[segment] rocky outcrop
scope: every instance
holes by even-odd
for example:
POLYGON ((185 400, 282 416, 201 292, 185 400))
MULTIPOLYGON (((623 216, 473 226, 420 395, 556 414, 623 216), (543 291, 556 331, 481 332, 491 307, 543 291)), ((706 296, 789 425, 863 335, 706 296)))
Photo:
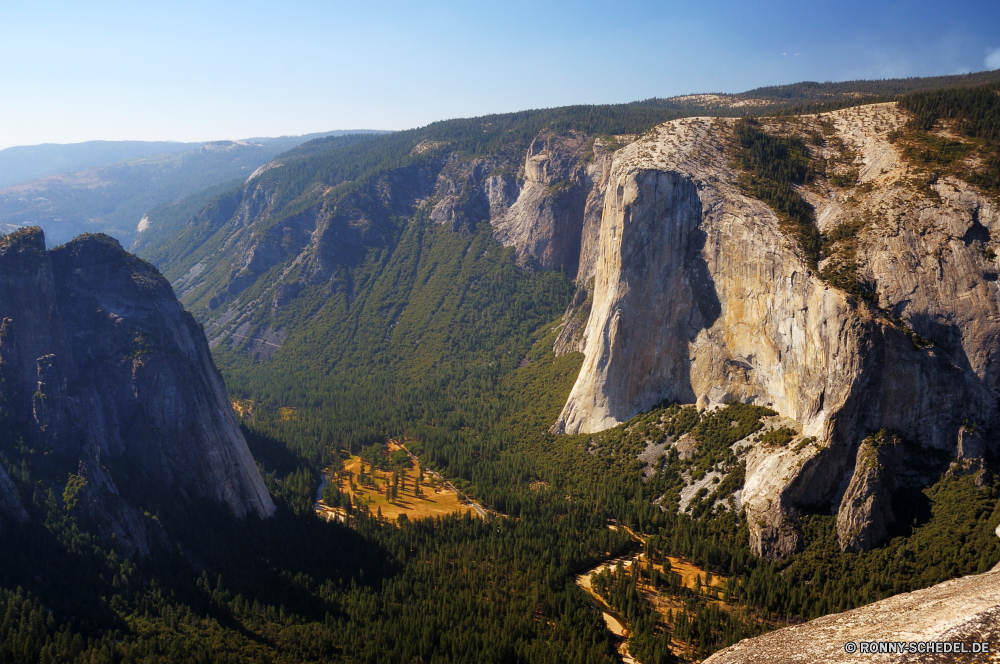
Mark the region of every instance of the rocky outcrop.
POLYGON ((28 516, 20 502, 18 497, 16 488, 11 481, 10 477, 2 467, 0 467, 0 530, 2 530, 4 520, 10 520, 20 522, 24 522, 28 521, 28 516))
POLYGON ((603 197, 603 171, 608 161, 600 145, 594 150, 594 139, 579 133, 571 132, 563 135, 541 134, 530 144, 523 166, 523 179, 517 199, 506 210, 491 206, 491 220, 496 238, 505 245, 516 247, 521 264, 539 270, 562 270, 575 278, 582 265, 581 276, 587 277, 592 266, 593 239, 599 226, 599 212, 603 197), (580 250, 585 240, 589 241, 587 251, 580 250))
POLYGON ((986 452, 986 442, 980 430, 963 426, 959 428, 956 455, 959 460, 970 460, 984 457, 986 452))
POLYGON ((985 661, 985 657, 972 655, 972 642, 988 642, 992 653, 1000 634, 1000 572, 995 569, 984 574, 964 577, 911 593, 905 593, 850 611, 825 616, 800 625, 785 628, 754 638, 744 640, 709 657, 704 664, 719 664, 819 662, 855 662, 860 660, 878 662, 934 662, 985 661), (919 652, 917 644, 932 641, 965 644, 966 654, 919 652), (905 644, 904 650, 892 653, 870 654, 871 642, 905 644), (857 647, 857 651, 849 653, 845 646, 848 642, 857 647), (915 644, 912 653, 909 643, 915 644))
POLYGON ((168 283, 152 266, 126 253, 116 241, 104 235, 87 235, 47 252, 41 231, 35 227, 0 239, 0 363, 3 415, 59 457, 79 460, 80 508, 109 537, 112 533, 129 553, 146 553, 155 540, 157 527, 118 491, 123 486, 170 491, 193 497, 206 497, 226 505, 235 516, 269 516, 275 509, 244 440, 200 326, 178 303, 168 283))
POLYGON ((896 466, 901 460, 902 439, 887 432, 882 432, 867 439, 859 445, 853 476, 840 504, 837 521, 839 542, 845 551, 857 552, 869 549, 886 538, 888 526, 896 519, 892 507, 892 496, 897 487, 894 472, 896 466))
POLYGON ((852 475, 837 509, 837 526, 839 542, 844 551, 858 552, 867 550, 887 539, 894 524, 905 525, 912 521, 914 504, 908 498, 908 492, 917 491, 932 483, 948 465, 950 452, 919 446, 888 430, 881 430, 864 439, 858 447, 852 475))
MULTIPOLYGON (((248 179, 240 189, 216 200, 194 222, 225 237, 209 256, 193 251, 182 274, 174 275, 174 287, 194 310, 206 309, 205 325, 212 346, 229 337, 259 361, 266 361, 281 345, 287 330, 264 327, 263 322, 290 304, 304 287, 324 284, 333 292, 343 289, 353 299, 353 285, 345 275, 375 248, 391 250, 401 225, 419 215, 459 232, 472 232, 482 221, 491 224, 495 239, 514 249, 519 266, 538 271, 561 271, 575 279, 581 291, 580 302, 589 301, 588 282, 593 279, 607 180, 618 143, 576 131, 559 134, 543 130, 523 152, 505 148, 483 156, 472 157, 449 150, 447 141, 422 142, 413 149, 414 162, 357 182, 342 196, 329 195, 333 188, 315 182, 295 199, 313 201, 288 214, 279 192, 286 186, 265 169, 248 179), (251 300, 243 296, 267 274, 272 278, 251 300), (274 267, 283 266, 275 279, 274 267)), ((582 351, 580 330, 589 310, 572 311, 559 352, 582 351)))
POLYGON ((951 464, 947 472, 948 476, 956 476, 973 475, 975 486, 982 487, 992 479, 992 473, 987 467, 986 459, 987 447, 987 442, 979 428, 962 426, 959 431, 959 435, 956 458, 951 464))
MULTIPOLYGON (((963 420, 994 427, 997 409, 996 354, 998 289, 985 255, 999 217, 993 204, 960 182, 937 187, 941 204, 931 205, 905 176, 886 136, 901 121, 893 105, 834 113, 825 118, 845 143, 844 153, 857 156, 862 187, 846 192, 820 182, 803 191, 816 208, 825 231, 860 214, 870 222, 856 233, 861 277, 876 285, 882 309, 873 308, 826 283, 810 266, 769 207, 742 194, 727 152, 730 120, 690 119, 666 123, 616 154, 608 178, 590 318, 582 336, 585 363, 553 431, 580 434, 607 429, 666 399, 708 407, 735 400, 769 406, 796 423, 796 428, 818 444, 752 452, 742 498, 751 528, 751 542, 760 554, 778 558, 800 547, 796 510, 855 505, 841 521, 847 547, 868 547, 884 534, 876 525, 859 529, 868 500, 888 479, 856 470, 859 444, 873 431, 892 429, 921 448, 954 457, 963 420), (917 343, 906 325, 935 344, 917 343), (853 494, 843 496, 853 476, 853 494)), ((871 523, 892 520, 885 511, 871 523)), ((908 483, 920 473, 907 471, 908 483)))

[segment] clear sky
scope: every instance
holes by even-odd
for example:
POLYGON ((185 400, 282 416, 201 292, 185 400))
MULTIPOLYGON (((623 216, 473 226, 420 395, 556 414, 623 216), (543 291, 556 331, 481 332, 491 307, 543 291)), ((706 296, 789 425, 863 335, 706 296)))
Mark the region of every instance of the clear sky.
POLYGON ((936 75, 1000 68, 1000 5, 999 1, 915 2, 709 1, 549 2, 510 0, 447 2, 299 1, 99 2, 0 2, 0 146, 107 139, 195 141, 358 128, 403 129, 442 119, 575 103, 609 103, 700 92, 737 92, 764 85, 796 82, 936 75))

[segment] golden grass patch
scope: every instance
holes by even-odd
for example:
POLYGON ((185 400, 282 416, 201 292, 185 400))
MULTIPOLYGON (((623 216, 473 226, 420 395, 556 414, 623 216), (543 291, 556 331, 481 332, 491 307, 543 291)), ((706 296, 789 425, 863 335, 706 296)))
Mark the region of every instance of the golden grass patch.
MULTIPOLYGON (((359 480, 363 460, 356 455, 344 462, 344 468, 329 480, 337 483, 342 494, 350 494, 353 505, 357 506, 360 500, 374 514, 381 512, 382 516, 395 522, 402 513, 410 519, 440 517, 455 513, 475 512, 467 502, 460 499, 457 493, 446 486, 442 479, 426 470, 420 486, 421 495, 415 495, 416 483, 420 471, 416 462, 411 462, 411 467, 404 469, 400 477, 400 488, 395 501, 389 501, 389 489, 393 480, 393 471, 374 470, 374 474, 365 463, 365 475, 375 483, 362 485, 359 480)), ((394 443, 389 446, 390 453, 401 448, 394 443)))

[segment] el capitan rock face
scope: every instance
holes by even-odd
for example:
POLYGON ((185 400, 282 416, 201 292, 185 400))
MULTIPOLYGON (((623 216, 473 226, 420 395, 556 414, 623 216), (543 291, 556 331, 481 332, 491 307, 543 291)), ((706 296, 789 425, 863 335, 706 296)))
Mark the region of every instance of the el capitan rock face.
MULTIPOLYGON (((907 455, 882 453, 876 466, 859 463, 858 446, 873 432, 889 428, 929 453, 934 477, 958 455, 961 423, 974 420, 988 430, 996 425, 1000 323, 995 261, 987 258, 1000 217, 993 202, 958 179, 934 184, 936 199, 919 191, 886 135, 906 119, 892 103, 832 113, 825 119, 853 158, 861 186, 847 192, 819 182, 801 192, 816 210, 821 232, 829 232, 843 222, 864 218, 868 222, 856 231, 858 273, 878 290, 879 310, 868 306, 822 280, 768 206, 743 194, 728 151, 733 120, 696 118, 666 123, 615 154, 608 177, 591 312, 581 341, 586 361, 553 431, 586 434, 610 428, 665 399, 711 407, 733 400, 769 406, 791 421, 806 444, 775 448, 756 445, 749 453, 742 499, 751 527, 751 544, 758 553, 776 559, 800 548, 797 509, 840 509, 841 546, 853 550, 870 548, 884 537, 893 515, 888 503, 897 487, 920 485, 917 471, 896 468, 907 455), (899 319, 934 345, 915 343, 899 319)), ((965 446, 981 458, 984 445, 964 434, 965 446)))
POLYGON ((189 497, 207 497, 228 507, 235 516, 269 516, 275 509, 241 433, 199 324, 179 305, 169 285, 152 266, 125 252, 115 240, 103 235, 85 235, 48 252, 40 229, 30 228, 0 239, 0 366, 4 414, 39 445, 52 449, 57 456, 80 461, 78 473, 85 482, 79 508, 103 535, 113 535, 129 553, 145 554, 161 535, 159 528, 119 494, 118 486, 123 480, 133 485, 145 483, 189 497))

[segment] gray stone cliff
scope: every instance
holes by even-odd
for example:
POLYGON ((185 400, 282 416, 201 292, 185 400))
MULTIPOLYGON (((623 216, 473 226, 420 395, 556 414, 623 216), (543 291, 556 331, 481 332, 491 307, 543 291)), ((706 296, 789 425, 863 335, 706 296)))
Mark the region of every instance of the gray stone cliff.
POLYGON ((79 460, 79 474, 86 483, 80 507, 103 535, 113 535, 130 554, 145 554, 159 536, 159 529, 119 494, 118 484, 150 485, 191 497, 206 497, 227 506, 235 516, 269 516, 275 509, 246 445, 200 326, 178 303, 168 282, 150 265, 126 253, 116 241, 104 235, 86 235, 48 252, 40 229, 31 228, 0 239, 0 365, 3 414, 41 446, 50 448, 61 457, 79 460))
POLYGON ((995 569, 987 573, 950 580, 932 587, 910 593, 904 593, 843 613, 828 615, 803 624, 785 628, 751 639, 746 639, 709 657, 704 664, 847 662, 867 661, 878 662, 931 662, 986 661, 986 656, 909 652, 909 643, 932 642, 963 642, 969 650, 973 642, 988 642, 993 653, 1000 633, 1000 572, 995 569), (859 651, 849 654, 844 645, 851 642, 856 646, 874 641, 904 643, 907 648, 901 653, 875 655, 859 651))

